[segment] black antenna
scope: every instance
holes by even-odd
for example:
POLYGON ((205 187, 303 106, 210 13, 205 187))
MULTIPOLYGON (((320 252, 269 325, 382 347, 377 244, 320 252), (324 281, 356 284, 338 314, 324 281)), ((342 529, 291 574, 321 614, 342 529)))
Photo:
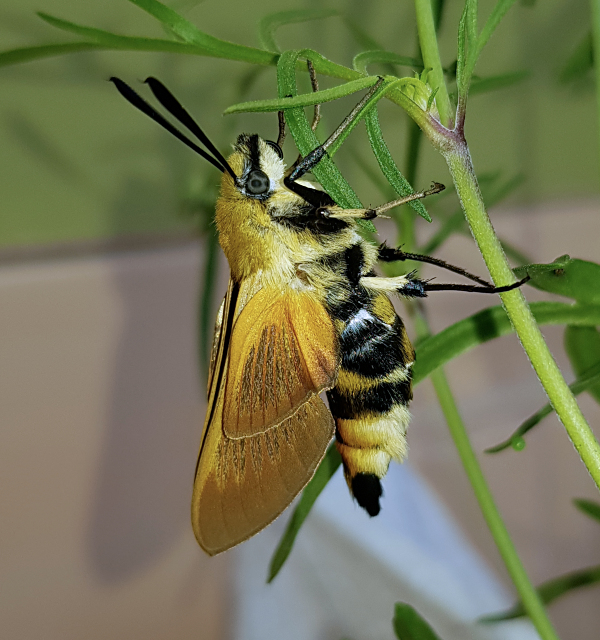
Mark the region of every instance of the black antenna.
POLYGON ((236 181, 237 177, 233 172, 227 163, 225 168, 225 166, 189 139, 168 121, 128 85, 117 77, 111 77, 110 81, 114 83, 117 89, 126 100, 164 128, 222 172, 228 171, 236 181))
POLYGON ((223 156, 172 93, 157 79, 153 77, 148 77, 145 81, 149 86, 152 92, 161 105, 166 109, 200 140, 230 174, 236 180, 237 177, 223 156))

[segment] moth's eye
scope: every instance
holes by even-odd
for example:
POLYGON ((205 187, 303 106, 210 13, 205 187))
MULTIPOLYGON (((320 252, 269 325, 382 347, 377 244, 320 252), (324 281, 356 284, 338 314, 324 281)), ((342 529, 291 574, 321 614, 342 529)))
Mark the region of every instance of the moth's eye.
POLYGON ((268 140, 265 140, 266 144, 273 148, 277 154, 280 159, 283 159, 283 153, 281 148, 276 142, 268 140))
POLYGON ((270 188, 270 181, 267 175, 263 172, 259 170, 253 170, 248 176, 246 183, 246 189, 250 194, 257 195, 262 195, 268 192, 270 188))

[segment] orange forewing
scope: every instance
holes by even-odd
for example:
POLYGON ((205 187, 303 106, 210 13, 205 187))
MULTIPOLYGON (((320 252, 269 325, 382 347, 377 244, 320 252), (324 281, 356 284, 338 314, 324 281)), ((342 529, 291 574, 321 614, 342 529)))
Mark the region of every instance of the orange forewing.
POLYGON ((273 521, 290 503, 312 477, 334 433, 334 423, 330 412, 318 396, 313 396, 294 413, 271 430, 246 438, 229 439, 222 432, 223 405, 222 398, 217 403, 216 410, 204 442, 198 466, 192 501, 192 522, 195 535, 201 547, 211 556, 224 551, 252 536, 273 521))
POLYGON ((266 288, 259 291, 244 308, 234 325, 229 351, 223 424, 224 434, 231 438, 243 438, 267 431, 295 412, 300 405, 321 392, 334 386, 339 362, 337 340, 332 322, 324 307, 307 292, 290 291, 283 293, 266 288))
MULTIPOLYGON (((266 526, 280 514, 309 481, 321 460, 334 433, 334 423, 330 412, 315 392, 322 385, 329 386, 337 368, 335 341, 331 334, 331 322, 319 305, 302 297, 290 300, 231 282, 223 306, 223 314, 216 323, 209 388, 209 406, 197 468, 192 501, 192 522, 195 535, 200 545, 211 555, 224 551, 245 540, 266 526), (291 322, 285 319, 286 335, 291 327, 294 347, 302 355, 300 371, 308 386, 316 390, 308 392, 297 408, 268 429, 262 428, 258 433, 232 438, 227 435, 224 426, 224 411, 227 404, 229 389, 237 389, 235 384, 228 385, 228 379, 235 370, 228 363, 233 345, 246 344, 246 335, 262 335, 262 331, 251 331, 246 321, 238 323, 249 307, 247 319, 277 319, 282 321, 294 312, 298 314, 291 322), (325 331, 326 339, 313 337, 313 331, 325 331), (285 305, 278 311, 268 309, 278 304, 285 305), (329 358, 319 351, 328 349, 329 358), (242 329, 248 333, 239 334, 242 329)), ((267 358, 275 357, 267 348, 267 358)), ((258 371, 254 357, 253 371, 258 371)))

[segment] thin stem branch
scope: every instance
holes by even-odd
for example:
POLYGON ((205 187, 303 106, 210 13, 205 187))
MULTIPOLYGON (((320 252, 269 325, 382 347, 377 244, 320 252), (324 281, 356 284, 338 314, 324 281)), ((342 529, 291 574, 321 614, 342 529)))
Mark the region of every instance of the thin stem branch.
MULTIPOLYGON (((558 416, 565 427, 570 438, 596 484, 600 490, 600 448, 572 393, 562 375, 520 290, 512 290, 501 295, 504 306, 524 349, 528 356, 558 416)), ((497 287, 513 283, 515 279, 501 245, 485 209, 466 143, 463 138, 452 152, 443 154, 448 164, 470 228, 489 270, 492 280, 497 287)))
POLYGON ((526 610, 535 627, 543 640, 558 640, 558 637, 547 615, 543 604, 535 588, 531 582, 523 566, 495 503, 471 444, 444 371, 440 367, 431 376, 435 391, 463 465, 476 497, 477 501, 502 558, 526 610))
POLYGON ((418 32, 424 66, 431 69, 428 84, 434 89, 438 89, 435 100, 442 124, 448 127, 452 125, 452 114, 449 96, 445 81, 438 47, 436 29, 431 0, 415 0, 416 15, 418 32))

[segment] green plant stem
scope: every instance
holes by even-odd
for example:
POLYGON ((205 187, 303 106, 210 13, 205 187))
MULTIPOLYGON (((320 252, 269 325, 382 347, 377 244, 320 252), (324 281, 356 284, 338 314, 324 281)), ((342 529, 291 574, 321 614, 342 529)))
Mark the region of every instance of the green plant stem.
POLYGON ((431 0, 415 0, 415 4, 418 32, 424 66, 427 69, 431 69, 428 84, 433 88, 438 90, 435 100, 442 124, 446 126, 451 126, 452 117, 450 101, 445 81, 438 48, 436 29, 431 0))
POLYGON ((530 580, 522 564, 499 512, 469 440, 463 421, 459 413, 444 371, 440 368, 433 372, 431 377, 434 388, 462 463, 487 524, 528 615, 543 640, 558 640, 558 637, 547 615, 539 595, 530 580))
POLYGON ((600 51, 600 0, 591 0, 592 35, 594 66, 593 64, 596 83, 596 96, 597 102, 596 109, 598 117, 598 134, 600 137, 600 51))
MULTIPOLYGON (((564 425, 570 438, 596 484, 600 490, 600 448, 575 399, 552 356, 537 325, 520 289, 501 294, 502 302, 520 340, 557 414, 564 425)), ((484 206, 466 142, 457 138, 453 151, 442 151, 449 167, 470 228, 496 286, 506 285, 516 281, 484 206)))

